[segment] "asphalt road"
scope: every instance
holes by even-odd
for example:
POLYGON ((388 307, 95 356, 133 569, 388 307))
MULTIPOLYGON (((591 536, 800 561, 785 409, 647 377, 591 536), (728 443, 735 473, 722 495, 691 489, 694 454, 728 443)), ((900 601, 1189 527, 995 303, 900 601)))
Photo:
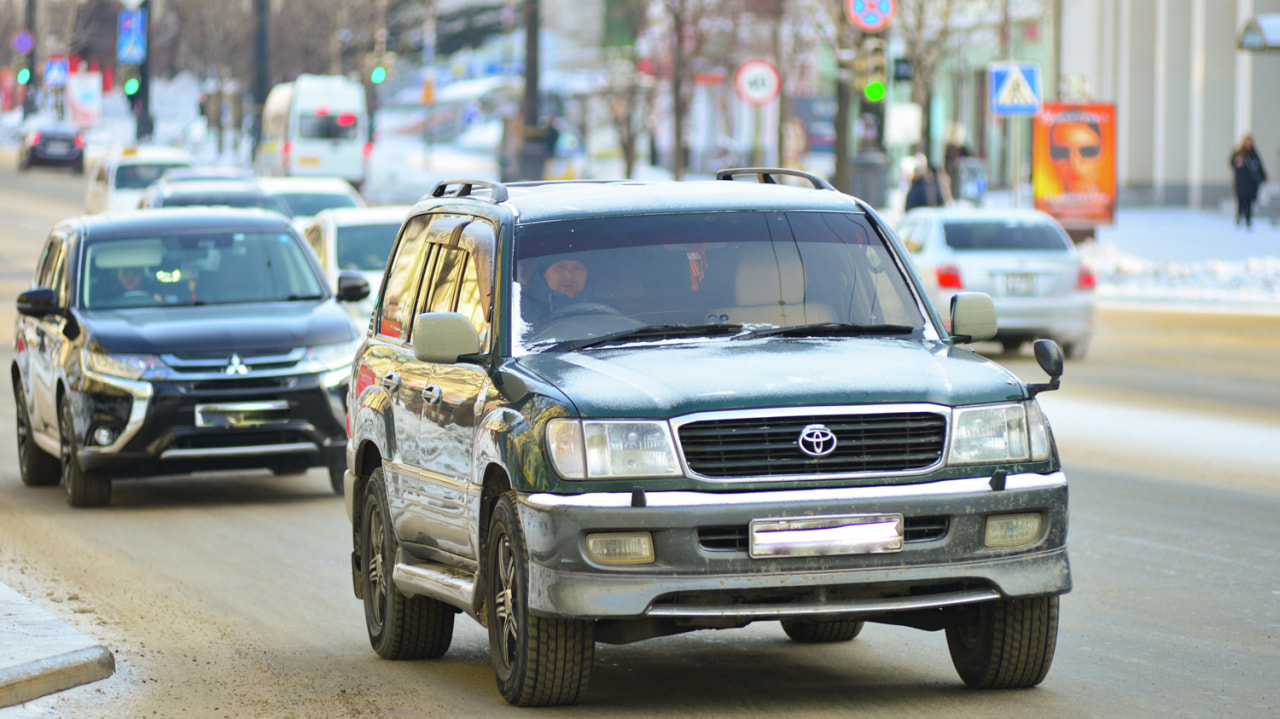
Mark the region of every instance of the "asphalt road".
MULTIPOLYGON (((1280 713, 1280 483, 1280 318, 1108 309, 1088 359, 1068 363, 1062 391, 1042 395, 1072 482, 1071 553, 1076 589, 1063 598, 1057 657, 1044 684, 1027 691, 977 692, 964 689, 951 666, 942 634, 871 624, 855 641, 837 647, 790 644, 776 623, 657 639, 621 647, 598 645, 590 691, 580 706, 536 712, 545 715, 823 717, 854 713, 871 717, 1275 716, 1280 713)), ((15 442, 0 439, 0 580, 107 645, 116 655, 117 673, 109 679, 3 711, 0 717, 396 717, 515 716, 494 689, 484 632, 460 616, 452 650, 440 661, 399 663, 379 660, 368 646, 360 602, 351 594, 349 524, 322 471, 291 479, 251 473, 117 483, 110 507, 78 511, 67 506, 59 488, 26 488, 17 475, 15 442)), ((83 180, 51 171, 18 178, 0 160, 0 318, 6 337, 0 353, 7 362, 15 293, 26 287, 42 237, 55 220, 79 211, 83 180)), ((1026 350, 1020 357, 997 357, 1023 377, 1043 377, 1026 350)), ((0 392, 0 435, 13 438, 12 398, 0 392)))

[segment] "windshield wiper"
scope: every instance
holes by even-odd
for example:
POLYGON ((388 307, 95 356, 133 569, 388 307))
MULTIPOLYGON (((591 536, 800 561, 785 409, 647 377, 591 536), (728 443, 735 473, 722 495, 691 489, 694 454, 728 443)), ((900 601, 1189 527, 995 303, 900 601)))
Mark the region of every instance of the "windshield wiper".
POLYGON ((792 337, 840 336, 891 335, 908 334, 916 330, 912 326, 893 324, 863 325, 834 322, 825 322, 757 330, 752 330, 740 336, 739 339, 746 339, 775 336, 792 337))
POLYGON ((743 329, 742 324, 722 323, 696 324, 694 325, 676 324, 652 325, 615 332, 598 337, 567 341, 556 344, 550 349, 554 351, 574 351, 610 343, 638 340, 648 340, 706 336, 715 336, 740 333, 743 329))

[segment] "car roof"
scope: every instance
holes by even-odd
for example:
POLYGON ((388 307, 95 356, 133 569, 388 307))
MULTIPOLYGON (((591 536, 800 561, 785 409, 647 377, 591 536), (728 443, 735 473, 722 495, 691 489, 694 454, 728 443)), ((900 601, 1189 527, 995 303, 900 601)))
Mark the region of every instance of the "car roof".
MULTIPOLYGON (((751 181, 655 181, 618 180, 614 181, 569 181, 496 185, 508 198, 505 203, 516 212, 518 225, 547 221, 644 214, 662 214, 692 212, 759 211, 813 211, 866 212, 853 196, 831 190, 751 181)), ((415 212, 437 206, 445 199, 429 194, 415 206, 415 212)), ((478 185, 474 190, 476 200, 492 202, 491 195, 487 196, 478 185)))
POLYGON ((268 193, 292 192, 333 193, 351 194, 355 192, 353 186, 345 180, 337 177, 269 177, 257 179, 258 184, 268 193))
POLYGON ((339 226, 389 222, 401 222, 408 216, 412 209, 412 205, 385 205, 366 207, 336 208, 324 210, 317 214, 314 219, 318 221, 329 219, 339 226))
POLYGON ((261 196, 266 194, 264 190, 251 180, 230 178, 222 179, 207 179, 173 182, 166 182, 162 179, 155 185, 166 195, 193 194, 232 194, 261 196))
POLYGON ((159 145, 138 145, 120 148, 113 153, 113 159, 118 164, 148 164, 158 162, 184 162, 190 164, 194 161, 190 153, 182 149, 159 145))
POLYGON ((163 233, 170 234, 192 231, 225 230, 256 231, 279 231, 293 228, 289 219, 278 213, 266 210, 212 207, 182 207, 139 210, 128 210, 92 215, 85 215, 63 221, 80 227, 87 241, 163 233))

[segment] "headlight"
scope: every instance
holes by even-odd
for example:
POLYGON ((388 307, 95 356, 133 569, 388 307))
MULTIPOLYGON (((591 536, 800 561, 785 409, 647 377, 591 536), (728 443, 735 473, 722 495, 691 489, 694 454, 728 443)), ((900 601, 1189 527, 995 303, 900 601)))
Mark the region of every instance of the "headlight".
POLYGON ((555 470, 565 479, 598 479, 679 476, 680 471, 670 430, 666 422, 644 421, 614 421, 555 419, 547 424, 548 452, 555 470))
POLYGON ((318 346, 309 348, 300 365, 303 371, 316 372, 325 372, 349 369, 353 362, 362 340, 358 337, 356 340, 335 344, 318 346))
POLYGON ((1038 406, 1033 402, 1025 404, 1010 404, 956 409, 953 415, 953 430, 949 455, 951 464, 970 464, 1015 461, 1043 460, 1048 457, 1048 427, 1038 406))
POLYGON ((152 355, 114 354, 92 349, 85 349, 82 354, 84 366, 89 370, 105 375, 131 380, 147 378, 166 366, 158 357, 152 355))

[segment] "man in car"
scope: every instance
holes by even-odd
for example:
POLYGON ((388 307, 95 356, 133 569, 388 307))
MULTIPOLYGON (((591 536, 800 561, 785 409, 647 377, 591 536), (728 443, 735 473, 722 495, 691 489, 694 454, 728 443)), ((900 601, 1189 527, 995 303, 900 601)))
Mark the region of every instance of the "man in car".
POLYGON ((589 271, 585 263, 577 256, 539 258, 527 286, 522 292, 521 314, 526 323, 533 325, 570 304, 592 302, 587 285, 589 271))

